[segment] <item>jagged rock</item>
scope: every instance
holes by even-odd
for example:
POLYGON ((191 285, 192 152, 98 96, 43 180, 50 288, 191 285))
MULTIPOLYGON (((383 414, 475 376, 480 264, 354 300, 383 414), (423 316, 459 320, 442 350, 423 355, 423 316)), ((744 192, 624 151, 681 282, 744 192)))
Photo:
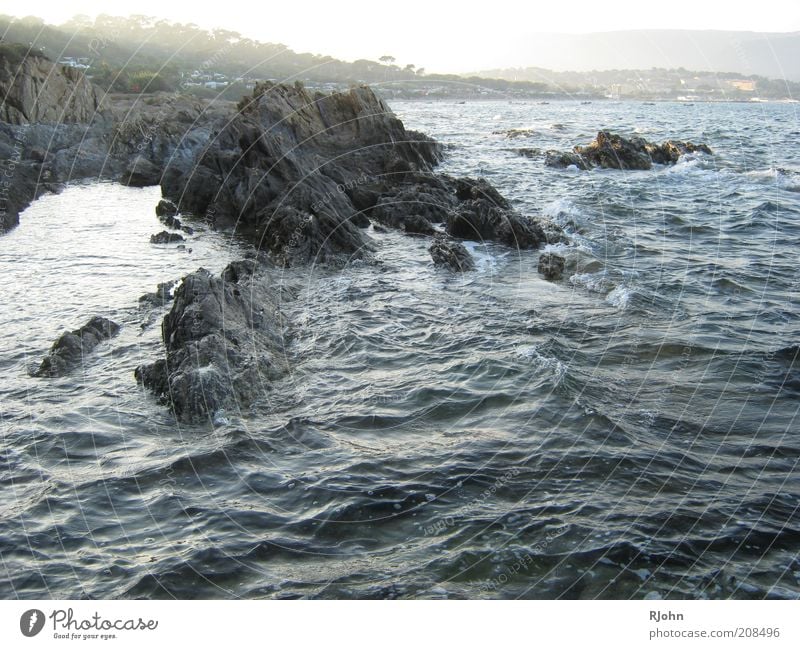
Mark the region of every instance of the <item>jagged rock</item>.
POLYGON ((565 258, 553 253, 544 253, 539 257, 538 268, 538 272, 548 280, 558 280, 562 278, 565 266, 565 258))
POLYGON ((511 210, 502 208, 486 199, 480 198, 462 202, 457 209, 448 215, 447 231, 451 236, 463 239, 478 241, 496 241, 517 249, 535 248, 546 242, 547 237, 538 223, 511 210))
POLYGON ((586 163, 582 157, 578 154, 573 152, 569 152, 547 151, 545 154, 545 165, 550 167, 559 168, 566 168, 571 166, 575 166, 579 169, 584 170, 588 168, 586 163))
POLYGON ((411 217, 422 217, 429 223, 441 223, 446 220, 449 210, 453 208, 457 202, 453 189, 432 187, 416 184, 411 185, 402 185, 395 190, 389 191, 382 194, 376 205, 369 211, 371 217, 390 227, 401 228, 406 228, 406 220, 411 217))
POLYGON ((429 248, 429 252, 436 266, 446 266, 455 271, 460 272, 470 271, 475 269, 475 264, 473 259, 469 252, 463 244, 457 241, 449 240, 443 237, 437 237, 429 248))
POLYGON ((34 376, 43 377, 58 377, 66 374, 82 363, 85 356, 103 341, 115 336, 121 328, 118 324, 104 317, 95 316, 79 329, 62 334, 53 344, 49 353, 43 360, 39 368, 34 372, 34 376))
POLYGON ((455 191, 457 198, 461 201, 466 201, 480 199, 484 199, 497 206, 506 209, 510 207, 508 202, 485 178, 478 178, 477 180, 470 178, 459 178, 455 180, 455 191))
POLYGON ((283 354, 284 336, 280 302, 282 293, 257 259, 233 263, 218 278, 202 268, 186 277, 176 292, 172 308, 163 321, 162 334, 166 350, 165 358, 136 369, 135 377, 172 409, 179 421, 191 423, 214 421, 222 412, 235 413, 251 406, 270 389, 272 382, 284 374, 287 368, 283 354))
POLYGON ((669 140, 661 144, 650 143, 642 137, 627 138, 601 130, 594 141, 585 146, 576 146, 572 152, 564 153, 547 151, 545 164, 554 167, 565 167, 574 165, 581 169, 597 167, 627 170, 646 170, 651 168, 653 163, 662 164, 675 164, 681 155, 698 152, 711 155, 712 151, 707 145, 669 140))
POLYGON ((0 52, 0 120, 15 125, 43 122, 57 124, 74 122, 83 123, 90 122, 100 108, 100 96, 95 88, 79 70, 54 63, 40 54, 29 54, 27 46, 12 44, 1 44, 0 52))
POLYGON ((251 97, 239 102, 240 113, 220 126, 220 130, 208 147, 196 155, 189 167, 166 169, 161 191, 184 211, 202 214, 212 211, 218 219, 228 217, 242 231, 264 242, 277 259, 286 264, 340 261, 364 256, 372 248, 357 226, 367 223, 356 214, 374 208, 374 196, 361 189, 366 180, 395 184, 433 166, 440 156, 440 146, 425 136, 407 130, 382 101, 367 87, 352 88, 349 92, 310 96, 301 85, 258 84, 251 97), (357 207, 348 196, 348 192, 361 204, 357 207))
POLYGON ((179 242, 184 242, 185 238, 181 235, 177 233, 173 233, 165 231, 162 231, 156 234, 150 236, 150 244, 167 244, 179 242))

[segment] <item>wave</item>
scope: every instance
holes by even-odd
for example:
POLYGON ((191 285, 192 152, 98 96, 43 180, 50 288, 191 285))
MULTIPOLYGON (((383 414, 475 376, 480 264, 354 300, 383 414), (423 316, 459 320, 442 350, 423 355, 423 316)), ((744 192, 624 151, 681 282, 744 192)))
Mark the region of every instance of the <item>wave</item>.
POLYGON ((756 170, 745 172, 745 176, 757 183, 773 185, 781 189, 792 192, 800 192, 800 171, 779 167, 773 166, 767 169, 756 170))

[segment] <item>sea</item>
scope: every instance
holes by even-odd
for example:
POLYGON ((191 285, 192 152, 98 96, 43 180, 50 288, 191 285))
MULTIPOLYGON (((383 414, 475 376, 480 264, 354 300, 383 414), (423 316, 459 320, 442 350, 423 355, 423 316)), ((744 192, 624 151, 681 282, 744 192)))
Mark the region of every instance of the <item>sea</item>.
POLYGON ((487 178, 523 214, 548 217, 564 228, 569 241, 546 247, 568 260, 563 280, 547 282, 537 271, 539 251, 515 250, 489 242, 467 242, 478 269, 461 275, 433 267, 425 238, 372 230, 376 263, 275 270, 274 281, 292 288, 285 309, 290 326, 283 350, 291 371, 255 409, 218 416, 206 425, 183 425, 134 380, 134 368, 162 356, 160 322, 167 309, 142 309, 137 298, 202 266, 215 273, 248 251, 248 242, 195 221, 184 245, 152 246, 148 237, 162 228, 153 211, 161 190, 104 183, 77 184, 35 201, 20 217, 20 226, 0 238, 0 342, 0 596, 7 598, 93 598, 790 599, 800 597, 800 357, 800 123, 797 103, 516 102, 394 101, 390 105, 406 125, 444 143, 443 174, 487 178), (708 143, 715 155, 686 155, 673 166, 641 171, 554 169, 543 165, 542 151, 589 143, 600 129, 659 142, 670 138, 708 143), (54 380, 30 376, 61 332, 77 328, 96 314, 121 323, 121 334, 100 346, 72 374, 54 380))

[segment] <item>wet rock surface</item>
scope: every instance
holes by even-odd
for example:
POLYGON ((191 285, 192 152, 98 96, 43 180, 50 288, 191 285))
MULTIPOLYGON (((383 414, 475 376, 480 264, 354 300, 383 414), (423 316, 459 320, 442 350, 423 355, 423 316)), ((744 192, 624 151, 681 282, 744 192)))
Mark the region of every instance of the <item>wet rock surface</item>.
POLYGON ((464 245, 460 242, 452 240, 440 236, 435 238, 429 248, 429 252, 436 266, 449 268, 454 271, 459 272, 464 272, 476 269, 474 260, 464 245))
POLYGON ((288 370, 284 356, 284 324, 281 312, 281 293, 272 281, 269 271, 258 258, 230 264, 219 277, 202 268, 186 277, 176 291, 173 306, 163 321, 162 332, 166 356, 152 364, 140 366, 135 373, 136 379, 172 408, 178 420, 189 423, 213 423, 228 414, 239 414, 256 403, 271 390, 271 384, 288 370))
MULTIPOLYGON (((185 238, 181 234, 167 231, 161 231, 161 232, 151 235, 150 240, 151 244, 161 245, 166 244, 185 242, 185 238)), ((180 224, 178 221, 178 227, 180 224)))
POLYGON ((625 170, 650 170, 653 163, 665 165, 675 164, 682 155, 694 153, 713 154, 712 150, 705 144, 668 140, 660 144, 652 143, 640 137, 628 138, 605 131, 600 131, 594 141, 584 146, 576 146, 572 152, 547 151, 545 155, 545 164, 552 167, 563 168, 573 165, 583 170, 596 167, 625 170))
POLYGON ((120 326, 116 323, 106 318, 99 316, 95 316, 80 328, 63 334, 55 341, 48 355, 44 358, 39 367, 32 375, 40 377, 57 377, 65 375, 72 371, 82 364, 87 355, 102 342, 114 336, 119 332, 120 326))
POLYGON ((565 258, 559 255, 552 253, 542 253, 539 258, 537 271, 547 280, 560 280, 563 276, 565 265, 565 258))

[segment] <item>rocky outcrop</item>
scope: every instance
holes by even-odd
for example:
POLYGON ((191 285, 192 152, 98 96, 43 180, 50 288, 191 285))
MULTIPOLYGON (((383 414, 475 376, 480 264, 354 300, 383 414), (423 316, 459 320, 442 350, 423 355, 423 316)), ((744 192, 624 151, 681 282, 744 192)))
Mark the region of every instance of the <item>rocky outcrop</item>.
POLYGON ((544 253, 540 255, 538 263, 538 273, 542 275, 548 280, 558 280, 562 278, 565 266, 565 258, 553 253, 544 253))
POLYGON ((34 199, 45 192, 57 191, 67 182, 88 179, 116 180, 135 187, 159 184, 165 165, 189 167, 197 151, 204 148, 212 136, 215 121, 230 113, 234 103, 222 101, 208 102, 173 93, 118 98, 104 106, 99 103, 100 92, 78 71, 55 64, 40 56, 27 53, 27 49, 0 45, 0 153, 4 164, 0 171, 5 183, 0 189, 0 232, 17 226, 19 213, 34 199))
POLYGON ((277 262, 287 265, 316 262, 336 263, 370 253, 370 242, 361 232, 363 208, 357 208, 349 194, 370 203, 369 185, 375 185, 378 193, 389 185, 397 185, 416 172, 429 170, 437 161, 440 147, 426 136, 406 130, 386 105, 366 86, 343 93, 310 95, 300 84, 292 86, 259 83, 252 96, 239 104, 240 112, 221 126, 218 134, 188 167, 167 167, 162 182, 162 192, 184 212, 213 215, 218 222, 227 218, 246 234, 251 234, 274 255, 277 262))
POLYGON ((18 125, 34 123, 87 123, 93 120, 101 105, 100 96, 96 89, 79 70, 59 65, 40 55, 28 55, 25 47, 21 45, 0 45, 0 120, 10 124, 18 125))
POLYGON ((263 260, 254 258, 230 264, 219 277, 202 268, 186 277, 176 291, 172 308, 163 321, 162 334, 166 352, 165 357, 149 365, 140 366, 135 373, 137 380, 156 394, 159 399, 170 406, 178 419, 188 423, 218 422, 225 413, 234 414, 250 407, 271 389, 271 383, 283 375, 287 369, 283 354, 284 338, 280 291, 273 282, 263 260))
POLYGON ((464 272, 474 270, 475 266, 474 260, 464 245, 460 242, 447 239, 443 237, 436 237, 429 248, 429 252, 436 266, 446 267, 458 272, 464 272))
POLYGON ((66 332, 59 337, 52 346, 50 352, 43 360, 39 368, 34 372, 34 376, 43 377, 58 377, 66 374, 82 364, 86 356, 100 343, 116 335, 120 328, 118 324, 104 317, 96 316, 78 329, 71 332, 66 332))
POLYGON ((712 150, 705 144, 696 145, 690 142, 669 140, 657 145, 639 137, 629 139, 601 130, 594 141, 585 146, 576 146, 573 151, 563 153, 552 151, 546 152, 545 165, 563 168, 573 165, 584 170, 595 167, 628 170, 649 170, 654 163, 666 165, 676 163, 681 155, 692 153, 712 154, 712 150))

